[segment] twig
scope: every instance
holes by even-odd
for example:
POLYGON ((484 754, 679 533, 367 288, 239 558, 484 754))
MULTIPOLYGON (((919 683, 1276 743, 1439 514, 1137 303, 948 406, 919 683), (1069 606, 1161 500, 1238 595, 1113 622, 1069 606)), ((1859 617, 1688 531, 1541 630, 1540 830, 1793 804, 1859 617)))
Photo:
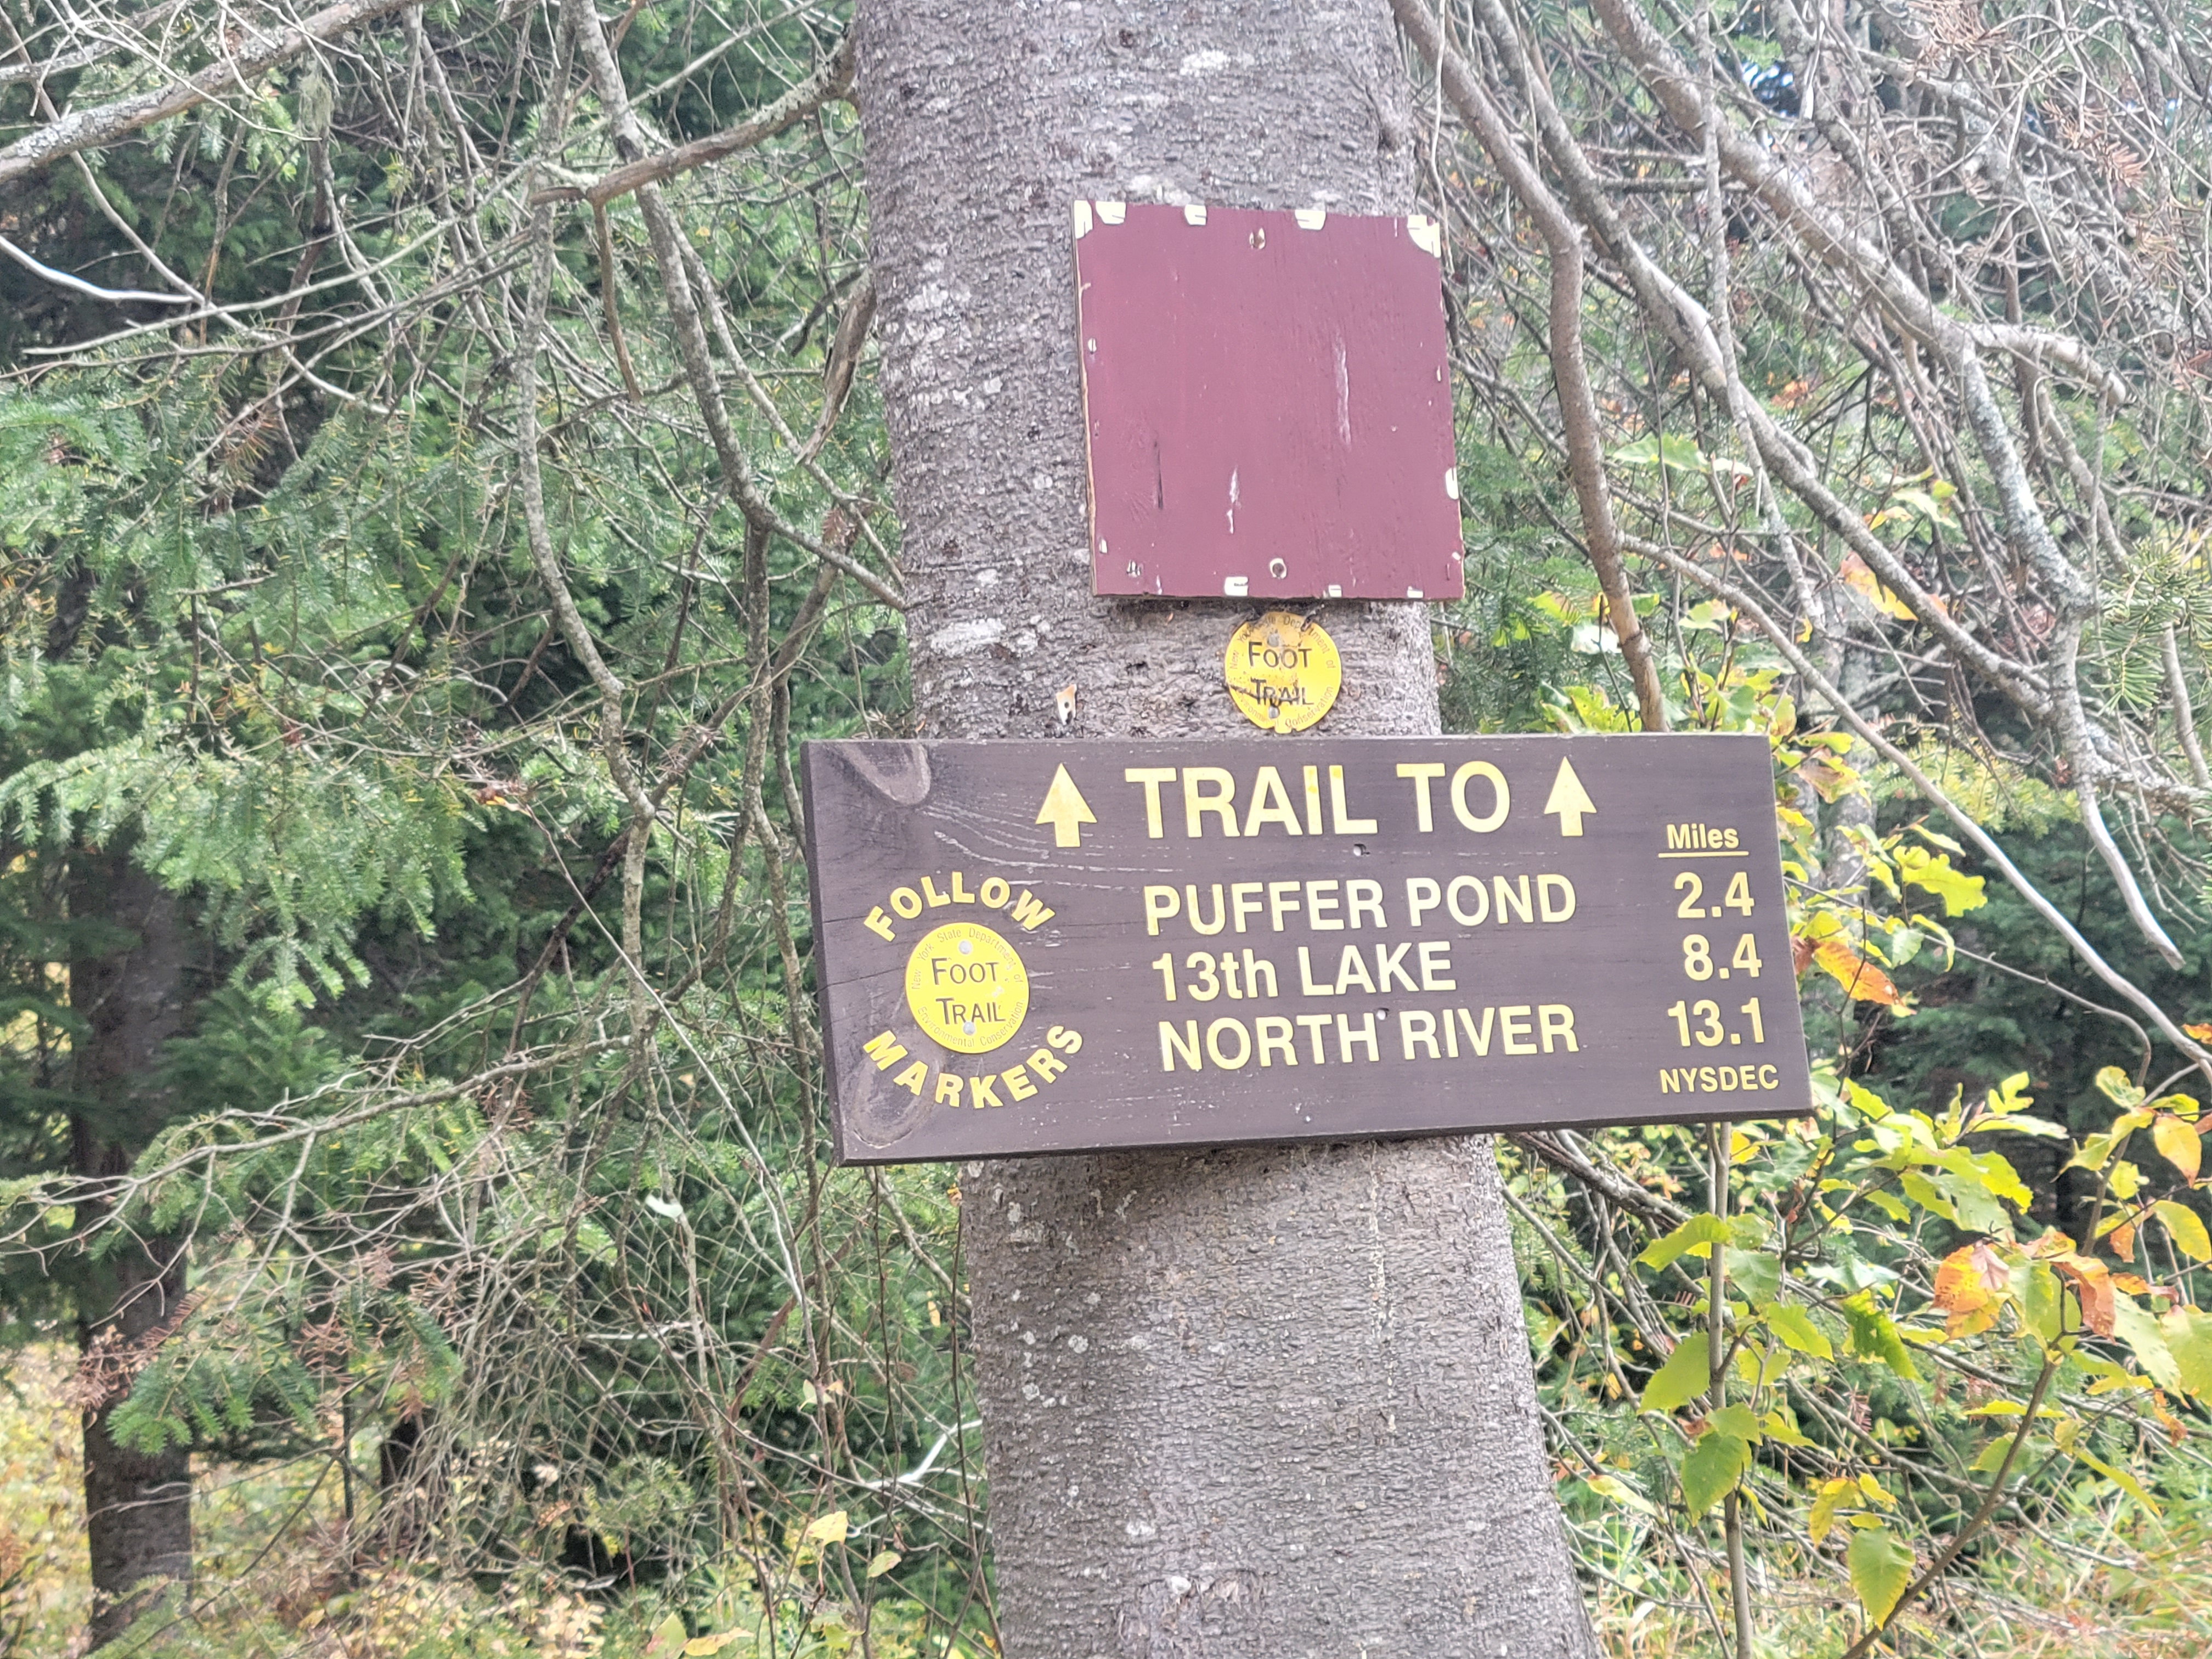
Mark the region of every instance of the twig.
POLYGON ((1909 1585, 1883 1620, 1863 1632, 1842 1656, 1842 1659, 1859 1659, 1889 1627, 1899 1613, 1940 1578, 1966 1546, 1986 1525, 2002 1502, 2009 1473, 2023 1444, 2034 1427, 2044 1395, 2060 1364, 2059 1355, 2048 1353, 2014 1433, 1979 1507, 1923 1573, 1909 1585))
POLYGON ((170 294, 146 290, 105 289, 71 274, 45 264, 4 236, 0 236, 0 252, 47 281, 96 299, 116 303, 144 303, 191 306, 203 303, 198 295, 170 294))

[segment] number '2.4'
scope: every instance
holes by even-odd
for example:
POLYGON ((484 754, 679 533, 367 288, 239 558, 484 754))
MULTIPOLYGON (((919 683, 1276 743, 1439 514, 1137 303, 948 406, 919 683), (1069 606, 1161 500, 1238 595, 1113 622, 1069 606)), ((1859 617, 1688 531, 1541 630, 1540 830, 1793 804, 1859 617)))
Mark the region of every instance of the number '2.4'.
POLYGON ((1701 877, 1694 872, 1684 871, 1677 874, 1673 884, 1674 890, 1686 894, 1678 905, 1678 918, 1693 921, 1722 915, 1723 907, 1734 908, 1746 917, 1752 914, 1755 904, 1749 890, 1747 872, 1739 871, 1733 872, 1721 903, 1707 908, 1703 902, 1704 884, 1701 877))
MULTIPOLYGON (((1693 1003, 1680 1000, 1665 1012, 1676 1021, 1681 1047, 1690 1047, 1693 1040, 1700 1046, 1717 1047, 1727 1042, 1741 1042, 1741 1033, 1729 1033, 1724 1026, 1717 1003, 1711 1000, 1700 1000, 1693 1003)), ((1737 1010, 1749 1020, 1752 1044, 1764 1042, 1763 1023, 1759 999, 1753 998, 1737 1010)))

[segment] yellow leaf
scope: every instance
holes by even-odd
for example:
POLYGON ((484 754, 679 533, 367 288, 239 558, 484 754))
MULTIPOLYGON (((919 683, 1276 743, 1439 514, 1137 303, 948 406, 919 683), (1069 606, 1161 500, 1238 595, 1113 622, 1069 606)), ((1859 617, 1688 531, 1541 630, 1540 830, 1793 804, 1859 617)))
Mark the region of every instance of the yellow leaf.
POLYGON ((2072 1455, 2075 1459, 2112 1481, 2154 1516, 2160 1515, 2161 1510, 2132 1474, 2103 1461, 2085 1449, 2078 1446, 2072 1449, 2072 1455))
POLYGON ((1601 1474, 1594 1477, 1586 1477, 1584 1484, 1598 1495, 1636 1510, 1647 1513, 1653 1512, 1654 1505, 1642 1495, 1613 1475, 1601 1474))
POLYGON ((1837 1478, 1824 1482, 1817 1493, 1808 1517, 1808 1534, 1813 1544, 1819 1545, 1833 1528, 1838 1506, 1848 1498, 1856 1497, 1856 1490, 1853 1482, 1847 1479, 1837 1478))
POLYGON ((2182 1174, 2185 1180, 2192 1182, 2197 1178, 2202 1154, 2201 1142, 2194 1127, 2177 1116, 2162 1114, 2152 1124, 2153 1141, 2160 1153, 2182 1174))
POLYGON ((866 1577, 872 1579, 877 1577, 897 1566, 902 1559, 898 1551, 884 1550, 872 1558, 866 1568, 866 1577))
POLYGON ((2009 1268, 1987 1243, 1978 1243, 1959 1248, 1944 1259, 1936 1274, 1932 1296, 1936 1308, 1953 1314, 1972 1313, 1983 1308, 2009 1285, 2009 1268))
POLYGON ((719 1653, 723 1647, 738 1641, 751 1639, 751 1632, 733 1630, 692 1639, 685 1644, 683 1650, 687 1659, 704 1659, 719 1653))
POLYGON ((1832 938, 1821 940, 1814 949, 1814 962, 1834 978, 1851 998, 1893 1007, 1901 1002, 1901 994, 1882 970, 1866 961, 1841 939, 1832 938))
POLYGON ((2095 1078, 2096 1085, 2108 1097, 2124 1109, 2131 1110, 2140 1105, 2145 1097, 2143 1090, 2135 1085, 2123 1068, 2109 1066, 2100 1070, 2095 1078))
POLYGON ((848 1536, 849 1518, 848 1510, 839 1510, 824 1516, 810 1523, 805 1530, 805 1538, 817 1542, 836 1542, 844 1540, 848 1536))
POLYGON ((2153 1207, 2173 1243, 2196 1261, 2212 1259, 2212 1240, 2203 1220, 2192 1210, 2174 1200, 2160 1200, 2153 1207))
POLYGON ((2177 1093, 2162 1097, 2151 1103, 2154 1109, 2169 1111, 2187 1121, 2197 1122, 2201 1115, 2201 1107, 2192 1097, 2177 1093))
POLYGON ((1847 585, 1889 616, 1907 621, 1915 620, 1915 613, 1883 584, 1856 552, 1846 555, 1839 568, 1839 573, 1847 585))

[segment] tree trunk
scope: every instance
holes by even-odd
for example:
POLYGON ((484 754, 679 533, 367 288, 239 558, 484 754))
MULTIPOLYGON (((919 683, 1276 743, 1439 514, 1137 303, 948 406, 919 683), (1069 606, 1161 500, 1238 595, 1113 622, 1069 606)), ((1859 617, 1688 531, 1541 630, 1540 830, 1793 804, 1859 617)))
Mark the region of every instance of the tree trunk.
MULTIPOLYGON (((87 854, 73 860, 70 881, 71 920, 128 931, 129 938, 88 941, 70 967, 70 1005, 88 1026, 73 1048, 75 1090, 85 1104, 72 1122, 76 1167, 81 1175, 97 1177, 123 1174, 168 1115, 171 1103, 155 1079, 164 1044, 183 1030, 186 939, 174 897, 121 853, 87 854)), ((111 1433, 112 1399, 83 1416, 83 1450, 90 1571, 95 1601, 88 1634, 95 1648, 119 1636, 159 1593, 156 1579, 188 1585, 191 1562, 189 1454, 178 1449, 145 1455, 118 1444, 111 1433)), ((178 1315, 185 1289, 183 1253, 172 1240, 138 1238, 104 1262, 80 1328, 82 1345, 123 1361, 178 1315), (95 1321, 89 1310, 103 1302, 108 1310, 95 1321)))
MULTIPOLYGON (((1103 1656, 1595 1655, 1552 1491, 1491 1144, 1467 1139, 1010 1161, 962 1173, 1001 1623, 1012 1659, 1103 1656)), ((1272 744, 1438 729, 1429 621, 1420 605, 1332 605, 1324 615, 1346 661, 1344 698, 1316 738, 1265 738, 1231 710, 1219 667, 1228 631, 1256 605, 1093 599, 1090 587, 1069 205, 1077 198, 1400 213, 1412 206, 1413 125, 1404 72, 1382 0, 1092 3, 874 0, 863 6, 859 88, 904 561, 917 709, 930 736, 1059 736, 1054 691, 1075 684, 1074 736, 1235 736, 1272 744)))

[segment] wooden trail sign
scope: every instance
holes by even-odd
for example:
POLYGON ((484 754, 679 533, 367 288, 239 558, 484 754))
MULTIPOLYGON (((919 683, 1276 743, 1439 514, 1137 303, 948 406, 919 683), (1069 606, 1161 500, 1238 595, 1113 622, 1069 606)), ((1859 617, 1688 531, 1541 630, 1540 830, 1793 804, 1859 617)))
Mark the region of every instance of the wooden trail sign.
POLYGON ((1810 1103, 1777 843, 1767 744, 1755 734, 1220 742, 809 742, 803 751, 810 872, 837 1158, 847 1163, 902 1162, 1066 1151, 1794 1115, 1810 1103))
POLYGON ((1191 597, 1450 599, 1465 590, 1437 222, 1425 217, 1079 201, 1073 208, 1095 593, 1191 597))

